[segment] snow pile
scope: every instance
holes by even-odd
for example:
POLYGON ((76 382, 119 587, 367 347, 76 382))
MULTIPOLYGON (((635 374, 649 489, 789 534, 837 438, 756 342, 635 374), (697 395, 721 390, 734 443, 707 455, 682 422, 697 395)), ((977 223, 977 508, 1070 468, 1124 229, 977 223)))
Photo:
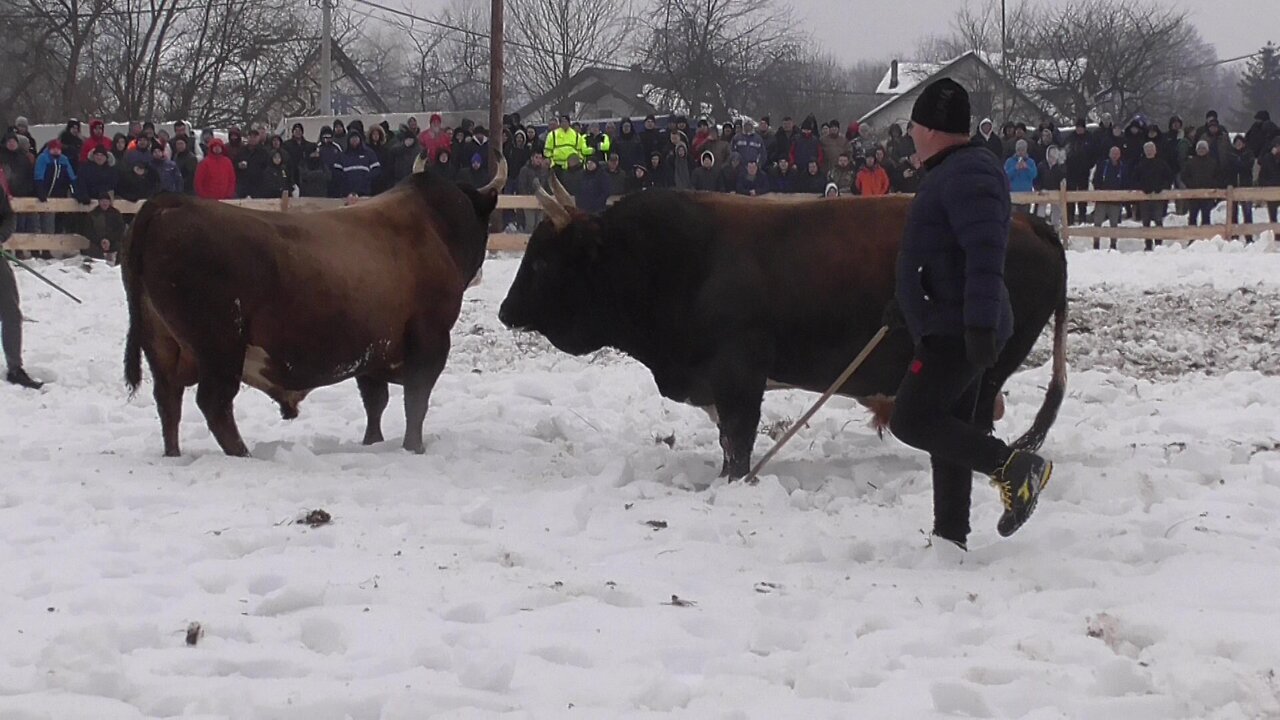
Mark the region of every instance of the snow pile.
MULTIPOLYGON (((289 424, 259 392, 242 392, 236 409, 254 460, 220 456, 188 392, 182 431, 186 458, 162 460, 158 421, 148 392, 128 401, 120 382, 125 315, 118 273, 100 266, 86 274, 73 263, 42 266, 87 302, 76 308, 22 276, 30 370, 55 382, 39 394, 0 387, 0 618, 0 717, 21 719, 419 720, 425 718, 1119 717, 1141 719, 1280 717, 1280 627, 1274 622, 1280 575, 1280 377, 1238 367, 1266 354, 1214 355, 1205 370, 1172 378, 1154 360, 1110 344, 1179 346, 1201 331, 1201 347, 1247 340, 1280 293, 1280 254, 1193 250, 1142 254, 1071 253, 1075 367, 1065 405, 1045 450, 1059 463, 1036 518, 1012 540, 996 539, 997 498, 986 486, 975 487, 973 551, 964 556, 927 547, 931 496, 926 458, 870 431, 853 401, 834 399, 778 458, 756 488, 721 484, 716 432, 702 412, 662 401, 645 369, 614 352, 573 359, 501 328, 495 316, 517 261, 492 260, 455 333, 455 350, 427 417, 428 453, 420 458, 398 451, 401 416, 393 396, 385 446, 360 447, 364 413, 352 384, 316 391, 289 424), (1147 315, 1124 319, 1143 298, 1151 301, 1147 315), (186 644, 192 621, 204 628, 195 645, 186 644), (323 508, 330 521, 299 524, 323 508)), ((1013 436, 1029 426, 1048 374, 1039 366, 1012 379, 1002 434, 1013 436)), ((800 415, 814 396, 784 391, 768 396, 762 426, 800 415)))

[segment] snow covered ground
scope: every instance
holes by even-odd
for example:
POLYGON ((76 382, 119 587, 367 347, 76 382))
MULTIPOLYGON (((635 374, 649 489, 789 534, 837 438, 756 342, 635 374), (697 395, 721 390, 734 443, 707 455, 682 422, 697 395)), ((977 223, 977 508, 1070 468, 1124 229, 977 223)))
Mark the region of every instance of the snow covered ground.
MULTIPOLYGON (((1202 245, 1143 253, 1071 253, 1072 294, 1077 303, 1069 395, 1045 449, 1059 464, 1036 517, 1012 540, 997 539, 998 499, 986 485, 975 488, 974 548, 962 561, 926 546, 931 500, 926 458, 867 429, 865 412, 838 398, 787 448, 757 488, 713 483, 719 456, 714 429, 701 412, 661 400, 643 367, 611 352, 577 360, 500 327, 495 313, 518 261, 491 259, 456 328, 456 348, 428 416, 429 454, 409 457, 394 443, 362 449, 363 412, 353 383, 314 393, 297 421, 285 424, 265 396, 246 389, 236 406, 254 460, 223 458, 188 394, 182 460, 164 460, 149 389, 128 400, 120 381, 125 315, 118 272, 100 265, 87 274, 73 261, 42 266, 87 302, 78 308, 22 274, 30 370, 54 383, 38 394, 0 386, 0 719, 121 720, 171 717, 248 720, 416 720, 422 718, 986 718, 1280 718, 1280 383, 1276 326, 1280 257, 1273 246, 1202 245), (332 514, 332 524, 311 528, 294 521, 316 508, 332 514), (1205 349, 1203 371, 1180 374, 1205 349), (194 648, 185 643, 192 622, 203 628, 194 648)), ((1042 366, 1015 376, 1001 433, 1014 436, 1029 425, 1048 375, 1042 366)), ((765 401, 765 424, 798 417, 814 396, 779 392, 765 401)), ((387 436, 404 427, 394 396, 387 436)))

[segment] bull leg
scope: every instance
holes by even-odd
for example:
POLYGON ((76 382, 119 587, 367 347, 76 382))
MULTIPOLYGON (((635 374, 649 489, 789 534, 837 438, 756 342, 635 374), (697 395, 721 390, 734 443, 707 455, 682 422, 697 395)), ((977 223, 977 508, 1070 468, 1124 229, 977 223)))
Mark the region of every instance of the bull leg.
POLYGON ((424 334, 415 339, 411 346, 418 351, 411 354, 417 357, 407 357, 404 382, 406 425, 403 449, 419 454, 425 453, 422 432, 431 394, 437 381, 445 366, 450 345, 448 332, 435 337, 424 334))
POLYGON ((175 379, 158 373, 153 373, 153 393, 161 423, 164 445, 164 456, 169 457, 177 457, 181 455, 179 440, 179 429, 182 412, 184 389, 183 385, 175 379))
POLYGON ((712 390, 716 410, 719 417, 720 442, 723 452, 722 476, 734 481, 743 477, 750 471, 751 456, 759 426, 762 403, 767 380, 765 369, 753 367, 755 361, 766 354, 753 347, 736 348, 722 352, 722 361, 716 364, 712 390))
POLYGON ((239 391, 241 380, 239 374, 233 371, 213 372, 202 367, 196 396, 197 404, 203 413, 209 428, 225 454, 236 457, 247 457, 249 453, 242 439, 234 418, 233 401, 239 391))
POLYGON ((383 442, 384 438, 381 426, 382 417, 389 400, 388 382, 383 381, 364 376, 356 377, 357 383, 367 415, 367 425, 363 444, 367 446, 383 442))
POLYGON ((976 407, 973 418, 973 424, 979 429, 989 434, 994 431, 994 423, 997 415, 996 407, 1000 397, 1005 378, 999 377, 988 371, 981 378, 976 407))
POLYGON ((181 354, 180 347, 168 334, 150 339, 147 357, 153 380, 153 394, 161 423, 164 446, 164 456, 169 457, 178 457, 182 454, 180 450, 179 431, 185 386, 180 359, 181 354))

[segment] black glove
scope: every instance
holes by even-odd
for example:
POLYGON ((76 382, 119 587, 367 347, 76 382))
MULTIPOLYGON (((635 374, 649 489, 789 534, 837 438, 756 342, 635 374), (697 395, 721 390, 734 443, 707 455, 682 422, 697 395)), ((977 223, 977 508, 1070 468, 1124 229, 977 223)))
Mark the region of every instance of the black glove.
POLYGON ((999 350, 995 330, 982 328, 968 328, 965 332, 965 342, 968 361, 975 366, 984 369, 994 366, 999 356, 999 350))

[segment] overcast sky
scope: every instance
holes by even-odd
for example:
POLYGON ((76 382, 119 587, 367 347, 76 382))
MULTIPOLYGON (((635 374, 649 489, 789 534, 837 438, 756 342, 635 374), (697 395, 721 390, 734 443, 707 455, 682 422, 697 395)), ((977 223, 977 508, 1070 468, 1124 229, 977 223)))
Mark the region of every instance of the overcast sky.
MULTIPOLYGON (((943 33, 950 29, 950 22, 961 3, 957 0, 873 0, 866 2, 851 0, 792 0, 806 29, 831 52, 844 61, 891 59, 911 60, 918 40, 926 35, 943 33)), ((1280 2, 1273 0, 1165 0, 1161 3, 1187 8, 1205 39, 1216 46, 1220 58, 1236 57, 1255 51, 1269 40, 1280 42, 1280 2)), ((1037 0, 1041 2, 1064 2, 1068 0, 1037 0)))

